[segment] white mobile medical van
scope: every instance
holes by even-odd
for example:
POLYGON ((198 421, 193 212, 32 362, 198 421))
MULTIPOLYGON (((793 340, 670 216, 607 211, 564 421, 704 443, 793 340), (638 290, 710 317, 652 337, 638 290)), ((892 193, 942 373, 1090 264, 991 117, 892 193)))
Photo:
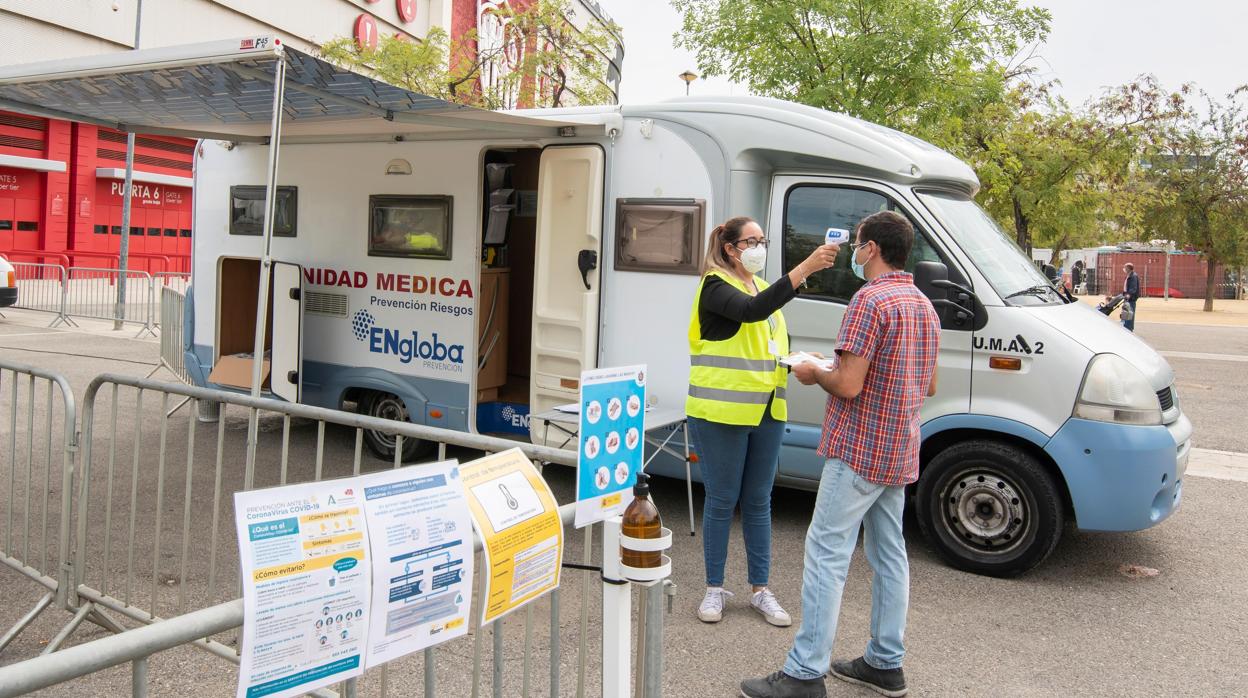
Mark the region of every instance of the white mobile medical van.
MULTIPOLYGON (((718 221, 742 213, 759 219, 771 241, 765 277, 773 280, 821 243, 828 227, 849 228, 872 212, 891 208, 909 217, 918 233, 909 265, 927 294, 938 302, 943 324, 938 394, 925 403, 922 477, 914 490, 919 523, 950 563, 977 572, 1007 576, 1029 569, 1050 554, 1068 521, 1086 530, 1127 531, 1154 526, 1178 508, 1192 429, 1178 402, 1171 367, 1141 340, 1083 304, 1066 304, 1001 229, 972 200, 978 181, 967 165, 925 142, 856 119, 775 100, 697 98, 646 106, 526 112, 525 116, 605 126, 602 136, 433 142, 351 142, 283 145, 278 178, 270 386, 279 397, 332 408, 351 404, 374 415, 463 430, 479 429, 495 403, 514 426, 522 415, 575 400, 580 371, 598 366, 647 364, 658 405, 682 406, 688 384, 687 323, 708 232, 718 221)), ((187 366, 198 384, 245 387, 249 384, 266 151, 262 146, 205 141, 196 162, 195 249, 187 366)), ((844 253, 836 268, 820 273, 785 311, 795 350, 831 352, 846 304, 859 285, 844 253)), ((781 483, 815 488, 823 462, 815 453, 826 395, 794 383, 789 387, 790 419, 780 465, 781 483)), ((369 434, 368 445, 381 456, 392 455, 393 443, 369 434)), ((683 463, 655 461, 656 472, 683 475, 683 463)))
MULTIPOLYGON (((462 430, 527 432, 524 415, 576 400, 580 373, 588 368, 647 363, 650 395, 662 409, 682 407, 688 385, 687 324, 707 235, 714 223, 740 213, 758 218, 772 241, 765 276, 773 280, 821 243, 829 226, 850 229, 871 212, 892 208, 911 218, 918 232, 909 267, 943 319, 938 394, 925 403, 921 476, 913 493, 919 523, 946 560, 965 569, 1002 576, 1024 572, 1050 554, 1068 521, 1085 530, 1131 531, 1159 524, 1179 507, 1192 430, 1175 393, 1173 371, 1154 350, 1088 306, 1067 303, 972 199, 979 183, 968 166, 925 142, 862 121, 790 103, 761 99, 684 99, 651 106, 593 108, 506 114, 470 109, 380 83, 260 36, 0 68, 0 107, 136 131, 196 137, 193 276, 187 299, 185 368, 196 384, 253 390, 248 368, 271 396, 332 408, 354 406, 373 415, 462 430)), ((809 278, 809 288, 784 309, 794 349, 831 352, 847 302, 859 285, 844 253, 836 267, 809 278)), ((791 384, 780 482, 813 489, 823 466, 815 453, 825 400, 821 391, 791 384)), ((392 456, 394 442, 369 433, 369 448, 392 456)), ((655 461, 653 471, 678 475, 684 463, 655 461)))

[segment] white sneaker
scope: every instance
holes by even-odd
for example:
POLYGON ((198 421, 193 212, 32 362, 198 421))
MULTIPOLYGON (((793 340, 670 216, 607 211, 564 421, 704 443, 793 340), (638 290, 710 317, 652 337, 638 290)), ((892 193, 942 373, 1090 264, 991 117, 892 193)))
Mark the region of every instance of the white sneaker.
POLYGON ((705 596, 698 609, 698 618, 705 623, 715 623, 721 620, 727 597, 732 597, 732 593, 720 587, 708 587, 705 596))
POLYGON ((752 594, 750 604, 755 610, 762 614, 766 621, 774 626, 787 627, 793 623, 789 614, 781 607, 773 593, 767 587, 752 594))

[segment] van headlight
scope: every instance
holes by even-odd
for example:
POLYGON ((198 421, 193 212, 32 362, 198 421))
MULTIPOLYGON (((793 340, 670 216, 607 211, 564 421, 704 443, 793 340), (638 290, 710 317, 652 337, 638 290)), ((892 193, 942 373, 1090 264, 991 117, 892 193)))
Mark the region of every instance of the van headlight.
POLYGON ((1093 358, 1086 372, 1074 410, 1074 417, 1097 421, 1136 425, 1161 425, 1162 415, 1157 395, 1142 372, 1117 354, 1101 354, 1093 358))

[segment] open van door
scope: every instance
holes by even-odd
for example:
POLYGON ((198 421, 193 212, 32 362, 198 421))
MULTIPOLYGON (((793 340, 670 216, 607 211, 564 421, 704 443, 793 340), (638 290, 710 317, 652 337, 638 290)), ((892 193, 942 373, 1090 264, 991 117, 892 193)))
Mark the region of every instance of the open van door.
POLYGON ((578 400, 580 372, 597 366, 598 315, 600 294, 599 271, 602 230, 605 156, 600 146, 549 146, 540 157, 532 335, 533 341, 530 390, 531 411, 535 413, 578 400))
POLYGON ((303 307, 302 270, 300 265, 282 262, 274 262, 272 272, 272 342, 270 387, 273 394, 291 402, 299 402, 301 395, 302 325, 303 307))

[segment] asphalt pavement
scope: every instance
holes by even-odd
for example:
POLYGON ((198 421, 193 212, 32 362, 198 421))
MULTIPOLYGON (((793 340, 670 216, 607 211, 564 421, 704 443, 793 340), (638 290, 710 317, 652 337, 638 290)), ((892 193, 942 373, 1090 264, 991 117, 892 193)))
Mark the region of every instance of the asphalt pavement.
MULTIPOLYGON (((1248 482, 1188 476, 1181 511, 1151 530, 1127 534, 1088 534, 1068 530, 1051 559, 1020 579, 998 580, 958 572, 945 566, 908 521, 912 576, 906 668, 912 696, 1006 695, 1013 696, 1248 695, 1248 663, 1242 656, 1248 610, 1248 482)), ((676 535, 672 554, 677 594, 666 628, 664 690, 666 696, 733 696, 739 680, 779 669, 797 628, 772 628, 749 608, 743 549, 737 527, 730 547, 728 588, 735 593, 723 623, 705 626, 694 616, 702 594, 701 536, 687 535, 684 482, 659 478, 654 487, 656 503, 676 535)), ((1139 333, 1163 352, 1185 352, 1169 359, 1177 372, 1183 406, 1196 424, 1198 447, 1248 452, 1242 424, 1245 364, 1224 356, 1248 356, 1248 329, 1139 324, 1139 333)), ((158 344, 122 333, 45 330, 27 314, 16 312, 0 322, 0 359, 35 364, 64 373, 81 399, 91 377, 109 371, 143 376, 156 366, 158 344)), ((799 622, 803 538, 814 500, 812 493, 778 490, 774 502, 772 589, 799 622)), ((154 657, 150 671, 151 695, 233 696, 237 675, 234 666, 191 648, 154 657)), ((583 643, 579 631, 582 572, 565 572, 560 620, 562 695, 576 695, 575 654, 583 644, 595 656, 599 608, 595 592, 589 596, 590 633, 583 643)), ((859 553, 850 569, 834 657, 858 656, 868 636, 871 574, 859 553)), ((186 579, 170 574, 159 579, 166 604, 183 592, 195 606, 231 596, 231 581, 208 590, 202 576, 205 551, 196 544, 186 579)), ((448 644, 438 650, 439 696, 469 696, 473 638, 448 644)), ((3 665, 35 656, 70 615, 52 608, 0 655, 3 665)), ((39 693, 50 696, 112 696, 129 692, 129 667, 121 667, 39 693)), ((42 592, 33 584, 6 568, 0 572, 6 599, 0 606, 0 626, 6 627, 33 606, 42 592)), ((520 658, 524 642, 522 613, 507 620, 503 696, 521 694, 520 658)), ((546 695, 549 605, 546 599, 535 605, 533 695, 546 695)), ((396 664, 387 677, 391 695, 420 695, 422 663, 415 657, 396 664)), ((295 424, 291 462, 305 468, 315 444, 315 430, 295 424)), ((354 439, 348 430, 329 430, 327 446, 339 471, 354 439)), ((169 453, 185 454, 187 419, 185 409, 169 421, 169 453)), ((559 501, 569 501, 573 484, 570 470, 553 466, 546 475, 559 501)), ((484 656, 482 695, 491 695, 490 632, 482 633, 484 656)), ((864 696, 870 693, 829 680, 830 696, 864 696)), ((568 530, 568 558, 580 560, 582 533, 568 530)), ((165 508, 167 522, 181 522, 182 502, 174 495, 165 508)), ((150 557, 151 540, 139 527, 137 564, 150 557)), ((177 544, 161 555, 163 571, 178 569, 177 544)), ((138 483, 140 501, 153 496, 155 479, 143 476, 138 483)), ((586 695, 598 695, 597 661, 591 661, 586 695)), ((380 678, 374 674, 363 684, 361 695, 380 695, 380 678)), ((262 454, 259 469, 272 471, 278 456, 271 449, 262 454)), ((105 636, 97 628, 83 628, 73 642, 105 636)), ((201 427, 195 442, 211 444, 216 430, 201 427)), ((183 482, 172 468, 167 490, 180 493, 183 482)), ((147 601, 147 580, 141 575, 135 603, 147 601)), ((192 497, 197 516, 212 505, 197 494, 192 497)), ((227 418, 229 439, 240 435, 237 419, 227 418)), ((124 442, 117 462, 130 463, 124 442)), ((227 463, 226 486, 238 473, 227 463)), ((133 426, 123 413, 119 433, 133 426)), ((702 492, 694 489, 700 521, 702 492)), ((0 522, 10 498, 2 497, 0 522)), ((373 460, 365 468, 386 467, 373 460)))
POLYGON ((1184 411, 1192 421, 1194 429, 1193 444, 1200 448, 1243 453, 1248 452, 1248 403, 1244 400, 1248 392, 1248 325, 1239 327, 1222 327, 1148 323, 1139 323, 1136 329, 1138 334, 1164 356, 1176 373, 1175 385, 1184 411))

